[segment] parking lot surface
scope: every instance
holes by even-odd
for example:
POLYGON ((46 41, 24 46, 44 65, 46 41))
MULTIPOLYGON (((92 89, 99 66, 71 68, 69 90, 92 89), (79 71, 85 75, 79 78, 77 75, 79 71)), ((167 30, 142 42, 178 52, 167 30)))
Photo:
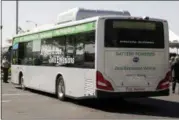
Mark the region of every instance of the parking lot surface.
POLYGON ((67 102, 63 102, 56 99, 54 95, 32 90, 28 90, 24 91, 14 86, 10 83, 2 83, 2 116, 3 120, 48 120, 71 119, 126 119, 137 119, 144 118, 142 119, 157 118, 179 118, 179 93, 172 94, 166 97, 145 98, 135 99, 127 99, 123 101, 121 100, 107 100, 103 101, 93 100, 84 100, 78 101, 69 99, 67 102))

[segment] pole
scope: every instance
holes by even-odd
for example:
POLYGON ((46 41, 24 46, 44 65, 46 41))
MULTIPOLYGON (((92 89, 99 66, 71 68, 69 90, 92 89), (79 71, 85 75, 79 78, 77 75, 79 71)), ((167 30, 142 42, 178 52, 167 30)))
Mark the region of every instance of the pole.
POLYGON ((1 25, 0 26, 1 32, 3 28, 2 21, 2 0, 1 2, 1 14, 0 12, 1 16, 1 24, 0 22, 1 25))
POLYGON ((16 34, 18 34, 18 25, 19 27, 18 22, 18 12, 19 14, 18 9, 18 0, 16 0, 16 34))

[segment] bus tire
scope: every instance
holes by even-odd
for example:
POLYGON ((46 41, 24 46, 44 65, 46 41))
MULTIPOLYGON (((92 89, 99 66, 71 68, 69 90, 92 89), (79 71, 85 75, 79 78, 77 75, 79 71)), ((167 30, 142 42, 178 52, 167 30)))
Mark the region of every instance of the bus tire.
POLYGON ((22 90, 25 90, 24 79, 24 77, 22 75, 20 78, 20 84, 21 82, 20 86, 22 90))
POLYGON ((64 101, 66 100, 65 93, 65 84, 63 79, 61 75, 60 77, 57 78, 57 83, 56 88, 57 92, 56 90, 57 97, 59 100, 64 101))

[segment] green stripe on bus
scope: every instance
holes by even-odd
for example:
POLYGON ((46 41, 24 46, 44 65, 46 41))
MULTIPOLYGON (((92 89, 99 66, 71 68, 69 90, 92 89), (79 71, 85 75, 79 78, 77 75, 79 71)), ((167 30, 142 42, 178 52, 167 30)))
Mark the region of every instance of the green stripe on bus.
POLYGON ((14 39, 13 44, 15 44, 21 42, 25 42, 33 40, 37 40, 45 38, 49 38, 57 36, 67 35, 71 34, 75 34, 77 33, 90 31, 95 29, 95 22, 90 22, 92 23, 87 23, 75 26, 68 27, 59 29, 51 30, 43 32, 36 33, 31 35, 29 35, 18 37, 14 39))

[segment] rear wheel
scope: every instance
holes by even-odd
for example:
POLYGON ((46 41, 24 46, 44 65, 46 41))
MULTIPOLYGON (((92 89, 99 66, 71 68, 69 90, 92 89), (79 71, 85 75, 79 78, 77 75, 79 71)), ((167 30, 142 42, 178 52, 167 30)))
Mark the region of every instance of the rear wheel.
POLYGON ((56 90, 57 98, 62 101, 65 101, 66 100, 65 93, 65 86, 63 78, 60 76, 57 80, 56 90))

